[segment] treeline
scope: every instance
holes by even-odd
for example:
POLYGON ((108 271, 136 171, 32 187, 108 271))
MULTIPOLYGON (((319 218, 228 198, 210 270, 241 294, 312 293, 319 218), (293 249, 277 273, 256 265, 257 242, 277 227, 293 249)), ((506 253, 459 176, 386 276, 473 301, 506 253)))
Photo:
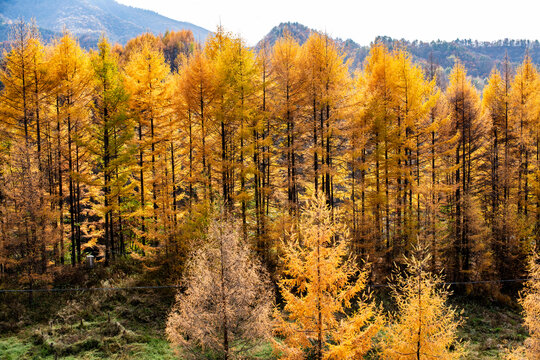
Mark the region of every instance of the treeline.
POLYGON ((509 62, 514 66, 522 62, 525 55, 530 56, 531 60, 534 64, 538 64, 540 57, 540 44, 538 41, 505 39, 490 42, 486 41, 461 40, 447 41, 437 41, 425 42, 416 40, 414 41, 409 41, 402 39, 398 41, 388 37, 377 37, 375 42, 382 42, 392 49, 396 42, 402 46, 405 46, 415 59, 427 63, 432 61, 444 68, 448 73, 453 66, 457 57, 466 67, 469 75, 475 78, 479 83, 480 87, 486 85, 482 82, 489 77, 491 71, 495 66, 499 67, 504 66, 505 62, 509 62))
MULTIPOLYGON (((493 41, 478 41, 469 39, 448 41, 426 41, 399 39, 386 36, 377 36, 372 43, 382 43, 391 51, 395 48, 405 47, 413 60, 425 67, 432 63, 443 68, 444 72, 440 74, 439 79, 445 84, 457 58, 466 68, 468 73, 472 78, 473 84, 482 91, 493 67, 502 67, 506 61, 516 68, 522 61, 525 55, 529 55, 533 64, 539 65, 540 61, 540 45, 539 41, 506 39, 493 41)), ((286 33, 290 33, 302 46, 312 32, 316 31, 296 22, 282 23, 275 27, 257 44, 257 49, 266 43, 272 45, 286 33)), ((336 38, 332 40, 345 52, 345 59, 350 62, 350 69, 361 69, 371 47, 358 44, 350 39, 344 40, 336 38)))
POLYGON ((528 56, 514 70, 507 61, 501 69, 494 69, 482 95, 471 85, 464 66, 457 60, 445 89, 438 82, 436 65, 420 68, 403 47, 390 51, 381 43, 373 45, 361 71, 351 75, 342 50, 329 37, 313 33, 301 47, 289 34, 255 53, 240 39, 220 29, 200 48, 189 32, 172 32, 160 37, 145 33, 120 47, 101 40, 97 50, 85 52, 68 32, 49 45, 43 45, 35 28, 21 22, 14 26, 10 50, 4 54, 0 76, 3 87, 0 97, 0 261, 2 275, 29 288, 49 282, 58 266, 81 263, 86 253, 92 252, 107 264, 122 256, 156 259, 176 267, 204 234, 209 212, 217 202, 239 217, 242 239, 249 242, 271 273, 279 266, 282 239, 288 239, 307 197, 324 195, 333 217, 346 224, 350 232, 349 251, 373 263, 373 280, 385 279, 395 262, 400 263, 420 238, 430 244, 431 270, 443 270, 447 279, 460 281, 515 278, 523 276, 527 257, 540 238, 540 105, 538 72, 528 56))

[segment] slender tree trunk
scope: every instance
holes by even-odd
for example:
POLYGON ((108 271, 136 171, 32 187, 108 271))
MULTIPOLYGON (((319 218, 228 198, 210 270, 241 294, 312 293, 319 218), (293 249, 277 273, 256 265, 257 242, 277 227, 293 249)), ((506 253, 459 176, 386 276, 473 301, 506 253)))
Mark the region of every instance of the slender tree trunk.
POLYGON ((34 55, 34 101, 35 111, 36 133, 37 149, 38 163, 38 167, 41 174, 42 170, 41 147, 42 149, 41 140, 40 115, 39 92, 39 84, 37 70, 37 65, 36 60, 34 55))
POLYGON ((172 203, 173 215, 173 219, 174 225, 176 228, 177 222, 177 198, 176 191, 177 193, 176 182, 175 160, 174 144, 172 140, 170 144, 171 162, 171 167, 172 185, 173 205, 172 203))
POLYGON ((232 207, 231 200, 229 194, 228 174, 227 153, 227 146, 226 131, 225 122, 222 113, 222 118, 220 122, 220 126, 221 130, 220 134, 221 140, 221 164, 222 170, 221 168, 222 182, 222 195, 225 207, 232 211, 232 207))
POLYGON ((320 255, 320 246, 321 248, 320 239, 320 234, 317 234, 317 285, 316 283, 317 291, 317 325, 317 360, 322 360, 323 335, 322 315, 321 282, 321 270, 320 266, 321 262, 320 255))
MULTIPOLYGON (((332 210, 333 215, 333 195, 332 191, 331 170, 331 143, 330 110, 330 106, 327 102, 326 107, 326 172, 326 178, 325 182, 326 190, 326 198, 327 204, 332 210)), ((327 92, 328 90, 328 84, 327 86, 327 92)))
MULTIPOLYGON (((142 123, 139 118, 138 129, 139 151, 139 159, 140 195, 141 218, 142 246, 146 245, 146 229, 145 222, 146 224, 145 214, 145 210, 144 177, 144 170, 143 166, 144 162, 144 157, 143 159, 144 151, 143 146, 142 123)), ((142 253, 145 254, 145 250, 143 249, 142 253)))
POLYGON ((402 200, 403 202, 402 185, 402 173, 401 160, 403 148, 402 131, 402 122, 401 116, 397 116, 398 124, 398 131, 397 162, 397 177, 396 182, 397 186, 396 195, 396 228, 395 240, 396 244, 401 244, 403 240, 403 228, 402 211, 403 207, 402 200))
POLYGON ((254 177, 254 195, 255 209, 256 231, 256 241, 259 251, 265 252, 262 245, 261 241, 261 185, 260 181, 261 167, 259 150, 259 137, 256 120, 255 119, 252 125, 253 147, 253 155, 254 177))
POLYGON ((201 81, 200 88, 199 100, 200 112, 201 128, 202 144, 202 160, 203 172, 204 184, 203 188, 204 196, 204 200, 206 201, 208 197, 208 188, 210 185, 210 175, 208 167, 207 169, 206 148, 206 133, 204 111, 204 106, 203 87, 201 81))
POLYGON ((109 227, 109 220, 112 224, 111 214, 109 208, 110 187, 109 166, 109 137, 108 110, 106 105, 103 110, 103 177, 104 184, 103 188, 104 198, 105 215, 104 219, 105 237, 105 265, 108 266, 110 261, 111 253, 110 255, 111 247, 111 233, 112 227, 109 227))
MULTIPOLYGON (((436 241, 436 223, 437 209, 436 207, 438 198, 437 194, 438 194, 436 187, 436 172, 435 168, 436 164, 435 151, 435 133, 433 130, 431 133, 431 186, 432 190, 431 199, 431 214, 430 218, 431 232, 431 239, 432 247, 431 251, 432 255, 432 268, 434 269, 436 265, 437 257, 438 253, 438 249, 436 241)), ((432 111, 432 119, 431 123, 433 124, 435 120, 434 115, 432 111)))
POLYGON ((382 248, 380 244, 381 244, 382 240, 381 231, 381 221, 380 217, 381 213, 381 206, 380 195, 381 191, 380 178, 380 161, 379 156, 380 158, 379 151, 380 153, 379 144, 379 134, 377 130, 374 136, 376 144, 375 145, 375 159, 376 165, 375 163, 376 191, 376 200, 375 198, 376 204, 375 219, 377 242, 378 242, 377 247, 382 248))
MULTIPOLYGON (((118 255, 125 255, 125 243, 123 230, 122 219, 122 205, 121 186, 122 186, 119 182, 119 168, 117 164, 115 167, 115 177, 117 189, 117 201, 118 211, 117 209, 118 217, 118 228, 117 233, 119 234, 119 238, 118 255)), ((114 143, 114 158, 117 159, 118 157, 117 130, 116 126, 113 127, 114 143)), ((113 212, 110 213, 113 214, 113 212)))
POLYGON ((421 213, 420 190, 419 192, 420 186, 420 143, 419 136, 417 133, 416 138, 416 156, 415 160, 416 170, 416 183, 417 189, 416 187, 417 201, 417 224, 416 228, 419 229, 423 227, 424 226, 421 222, 421 213))
POLYGON ((188 117, 189 139, 189 215, 191 216, 192 212, 192 208, 194 195, 193 188, 193 142, 192 125, 191 112, 192 111, 188 110, 188 117))
POLYGON ((288 184, 288 191, 289 213, 291 216, 295 211, 295 185, 294 156, 294 125, 292 117, 291 119, 290 102, 290 90, 289 85, 287 85, 286 92, 286 106, 287 108, 286 112, 287 130, 287 152, 288 174, 287 180, 288 184))
POLYGON ((389 172, 389 153, 388 138, 385 132, 384 149, 384 166, 385 188, 385 228, 386 250, 390 250, 390 222, 389 189, 390 185, 389 172))
POLYGON ((314 157, 313 162, 314 180, 314 184, 315 196, 318 197, 318 160, 318 151, 317 146, 318 148, 317 129, 317 106, 316 97, 314 94, 313 99, 313 141, 314 157))
POLYGON ((81 231, 80 224, 82 223, 81 214, 81 195, 79 173, 80 175, 79 147, 78 140, 75 145, 76 153, 76 170, 77 175, 76 184, 76 236, 77 256, 77 261, 80 265, 81 261, 81 231))
POLYGON ((69 196, 70 202, 69 206, 70 214, 71 240, 71 262, 73 266, 75 266, 76 260, 76 254, 75 215, 75 207, 73 175, 72 147, 71 122, 71 117, 69 113, 67 118, 68 122, 68 162, 69 184, 69 196))
POLYGON ((157 220, 157 211, 158 207, 157 202, 157 197, 156 164, 156 151, 155 130, 154 117, 152 113, 150 117, 151 143, 151 156, 152 178, 152 189, 153 211, 154 227, 156 226, 157 220))
POLYGON ((421 294, 422 296, 421 289, 421 270, 419 270, 418 277, 418 314, 419 318, 418 320, 417 345, 417 349, 416 354, 417 360, 421 360, 421 347, 422 325, 422 307, 421 294))
POLYGON ((365 166, 366 160, 366 151, 363 147, 362 152, 361 166, 362 166, 360 173, 361 179, 361 232, 363 244, 362 251, 363 256, 366 251, 366 242, 367 238, 366 225, 366 174, 365 166))
POLYGON ((244 91, 242 87, 241 92, 241 108, 240 131, 240 178, 241 186, 240 190, 242 195, 241 208, 242 226, 243 234, 243 238, 245 242, 247 239, 247 209, 244 194, 246 190, 245 183, 246 180, 245 175, 244 152, 245 151, 244 146, 244 91))
POLYGON ((61 149, 61 135, 60 114, 60 110, 59 99, 57 95, 56 99, 57 125, 56 132, 57 130, 57 150, 58 182, 58 199, 59 217, 58 224, 59 222, 60 242, 60 262, 63 266, 65 260, 64 257, 64 227, 63 204, 64 203, 63 194, 62 158, 61 149))
POLYGON ((223 342, 224 356, 224 360, 229 360, 229 334, 228 311, 228 302, 225 285, 226 282, 225 275, 226 277, 225 270, 227 260, 225 254, 223 241, 223 237, 220 235, 220 240, 221 272, 221 297, 223 309, 223 319, 222 317, 223 325, 223 342))

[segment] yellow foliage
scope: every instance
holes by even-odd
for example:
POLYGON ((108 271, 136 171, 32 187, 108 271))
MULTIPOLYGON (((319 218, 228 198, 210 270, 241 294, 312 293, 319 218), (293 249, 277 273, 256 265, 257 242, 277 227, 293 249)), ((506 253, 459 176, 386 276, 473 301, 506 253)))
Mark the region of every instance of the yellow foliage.
POLYGON ((284 340, 274 342, 275 351, 284 359, 303 359, 309 353, 314 352, 317 359, 358 359, 372 348, 371 340, 377 333, 383 322, 378 309, 370 300, 368 296, 362 296, 368 277, 367 267, 359 271, 353 259, 347 257, 347 244, 348 234, 345 226, 333 220, 323 196, 309 201, 300 218, 298 229, 293 229, 289 243, 285 244, 283 277, 278 284, 285 303, 283 311, 275 310, 275 333, 284 340), (349 314, 353 300, 357 305, 357 310, 349 314))
POLYGON ((429 265, 430 255, 419 257, 412 257, 406 260, 407 269, 406 274, 396 274, 394 281, 394 296, 398 309, 394 322, 386 328, 385 337, 382 342, 382 354, 384 359, 389 360, 426 359, 461 359, 464 355, 464 349, 457 337, 457 329, 461 322, 458 312, 446 304, 449 293, 448 289, 443 286, 441 277, 425 270, 429 265))

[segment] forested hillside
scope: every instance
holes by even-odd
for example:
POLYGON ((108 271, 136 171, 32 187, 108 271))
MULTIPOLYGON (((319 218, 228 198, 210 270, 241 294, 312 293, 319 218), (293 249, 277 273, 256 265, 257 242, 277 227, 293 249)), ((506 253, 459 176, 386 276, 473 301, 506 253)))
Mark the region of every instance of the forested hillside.
POLYGON ((50 307, 39 316, 45 325, 31 335, 34 346, 51 358, 99 348, 107 354, 121 353, 124 345, 146 341, 125 328, 134 322, 156 323, 180 358, 384 359, 479 358, 471 352, 481 346, 460 341, 460 329, 467 321, 450 301, 452 294, 499 304, 517 304, 518 291, 526 284, 520 300, 528 336, 516 334, 493 346, 498 353, 539 358, 538 305, 539 288, 537 246, 540 240, 540 76, 530 55, 525 54, 516 66, 509 58, 491 72, 481 93, 470 81, 468 63, 455 59, 444 87, 438 77, 446 63, 418 63, 405 46, 389 48, 384 40, 371 44, 360 71, 350 72, 343 43, 313 31, 301 45, 289 32, 254 49, 220 27, 201 47, 190 31, 174 31, 158 36, 146 33, 118 46, 102 36, 96 50, 84 50, 69 31, 48 45, 41 42, 37 27, 20 21, 13 26, 10 49, 5 53, 0 74, 0 263, 1 325, 12 332, 28 322, 27 307, 50 307), (59 298, 50 306, 35 300, 35 291, 80 291, 81 287, 98 294, 59 298), (144 293, 178 290, 171 307, 144 293), (86 261, 88 255, 95 256, 94 269, 86 261), (27 297, 9 297, 22 290, 27 297))
MULTIPOLYGON (((436 66, 441 66, 448 76, 457 58, 467 67, 468 73, 473 79, 475 86, 482 88, 486 83, 491 71, 495 66, 501 70, 507 56, 512 66, 517 66, 527 54, 531 57, 531 61, 536 65, 540 65, 540 43, 536 40, 515 40, 507 39, 490 42, 475 41, 468 39, 449 41, 437 41, 425 42, 416 40, 412 41, 404 39, 395 39, 385 36, 379 36, 373 41, 384 43, 389 49, 404 47, 411 55, 413 60, 427 68, 432 61, 436 66)), ((258 45, 260 47, 264 42, 273 45, 284 33, 289 33, 302 45, 314 30, 298 23, 282 23, 272 29, 258 45)), ((347 59, 351 61, 350 67, 354 69, 361 67, 369 52, 369 46, 362 46, 349 39, 344 41, 340 39, 333 39, 337 44, 344 49, 347 59)))
POLYGON ((96 48, 98 42, 101 35, 106 34, 112 43, 118 42, 123 45, 130 39, 148 31, 158 34, 169 31, 190 30, 196 40, 204 42, 210 31, 190 23, 177 21, 158 14, 152 11, 127 6, 112 0, 42 0, 38 1, 26 0, 0 0, 0 43, 8 41, 8 30, 11 25, 21 18, 29 22, 32 18, 40 28, 42 36, 47 40, 51 39, 51 33, 60 37, 64 28, 72 32, 78 39, 82 46, 88 48, 96 48))

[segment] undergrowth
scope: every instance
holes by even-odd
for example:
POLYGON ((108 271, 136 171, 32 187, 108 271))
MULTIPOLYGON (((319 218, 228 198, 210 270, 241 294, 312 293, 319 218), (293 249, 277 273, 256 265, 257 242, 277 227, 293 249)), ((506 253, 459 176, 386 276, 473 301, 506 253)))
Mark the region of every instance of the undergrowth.
MULTIPOLYGON (((166 340, 164 329, 167 314, 174 300, 175 291, 170 289, 145 290, 97 291, 36 294, 30 303, 27 295, 0 294, 0 360, 36 359, 135 359, 139 360, 178 359, 166 340)), ((514 303, 462 296, 453 296, 451 300, 452 305, 463 310, 464 322, 459 333, 469 351, 468 359, 501 359, 505 349, 517 347, 529 336, 522 325, 521 309, 514 303)), ((81 287, 123 287, 171 284, 165 277, 157 276, 133 261, 126 262, 107 269, 98 267, 92 270, 75 268, 59 277, 54 287, 68 287, 76 283, 81 287)), ((267 343, 258 348, 254 358, 261 360, 273 359, 271 346, 267 343)), ((375 297, 385 303, 387 310, 393 310, 387 294, 382 293, 375 297)))

